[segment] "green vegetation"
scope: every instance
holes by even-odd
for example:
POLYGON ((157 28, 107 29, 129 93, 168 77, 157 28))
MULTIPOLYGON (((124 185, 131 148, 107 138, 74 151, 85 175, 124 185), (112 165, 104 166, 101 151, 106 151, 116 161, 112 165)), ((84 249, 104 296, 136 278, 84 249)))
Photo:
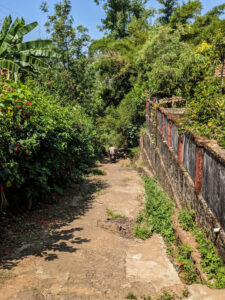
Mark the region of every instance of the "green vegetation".
POLYGON ((183 229, 187 231, 192 231, 195 227, 195 211, 193 210, 180 209, 178 214, 178 218, 183 229))
POLYGON ((114 219, 118 218, 122 218, 123 216, 119 214, 114 213, 112 210, 107 209, 106 211, 107 215, 108 216, 114 219))
POLYGON ((164 291, 163 295, 160 296, 156 299, 159 300, 175 300, 175 296, 166 291, 164 291))
POLYGON ((92 169, 89 173, 89 174, 94 175, 102 176, 107 174, 106 173, 106 172, 100 169, 92 169))
POLYGON ((1 141, 0 148, 0 155, 2 163, 2 168, 0 171, 0 177, 2 189, 6 191, 7 198, 11 199, 17 188, 17 196, 25 200, 31 198, 38 198, 44 193, 50 193, 54 191, 61 193, 62 189, 72 182, 81 180, 86 169, 93 160, 95 155, 95 151, 92 142, 95 135, 93 128, 88 118, 79 107, 71 110, 70 107, 61 107, 53 97, 44 93, 38 89, 31 87, 32 83, 25 85, 21 83, 14 83, 10 81, 5 82, 1 80, 0 87, 3 93, 0 103, 1 107, 0 114, 5 117, 0 119, 0 137, 1 141))
POLYGON ((145 240, 151 236, 152 234, 151 230, 150 230, 146 227, 144 226, 136 225, 134 229, 134 236, 139 238, 145 240))
POLYGON ((129 292, 127 296, 126 295, 126 299, 137 299, 137 298, 134 294, 133 292, 129 292))
POLYGON ((183 290, 183 297, 188 297, 189 296, 189 292, 187 288, 183 290))
POLYGON ((182 263, 182 275, 185 280, 186 283, 188 284, 192 284, 198 282, 199 282, 198 276, 195 268, 194 263, 191 257, 192 249, 189 245, 185 245, 183 244, 178 246, 178 252, 177 261, 179 261, 179 263, 182 263))
POLYGON ((215 68, 223 66, 225 46, 224 41, 225 23, 221 16, 225 10, 225 5, 218 6, 201 16, 202 3, 198 0, 193 0, 186 3, 171 0, 159 1, 161 5, 156 23, 151 23, 151 16, 156 13, 154 9, 144 9, 145 1, 115 1, 111 0, 97 1, 98 5, 102 3, 107 16, 102 21, 102 29, 106 34, 101 40, 95 41, 90 45, 90 54, 97 59, 95 64, 98 75, 96 83, 99 88, 95 91, 103 101, 106 109, 104 114, 98 121, 98 130, 101 142, 107 146, 112 140, 115 146, 132 148, 138 146, 138 138, 140 129, 145 120, 144 116, 145 110, 145 99, 151 95, 160 98, 164 97, 181 96, 187 99, 186 113, 181 125, 184 130, 194 129, 197 133, 206 135, 210 138, 217 139, 221 146, 225 147, 224 134, 224 109, 225 105, 223 79, 214 75, 215 68), (132 10, 135 2, 137 11, 132 10))
POLYGON ((20 77, 22 72, 37 72, 39 68, 44 68, 49 67, 43 59, 44 58, 59 58, 59 55, 51 49, 55 46, 54 45, 51 40, 39 40, 35 41, 23 42, 24 35, 25 35, 34 29, 38 25, 36 21, 25 26, 25 21, 21 18, 19 21, 18 17, 12 24, 12 20, 11 16, 5 18, 0 33, 0 68, 7 70, 7 78, 14 77, 17 81, 20 71, 20 77))
POLYGON ((198 249, 201 255, 201 265, 202 269, 207 275, 208 280, 215 283, 209 283, 210 286, 214 286, 217 288, 225 288, 225 269, 219 256, 216 251, 215 245, 206 238, 206 234, 195 225, 194 220, 194 214, 192 210, 182 210, 179 215, 179 218, 181 222, 181 226, 182 226, 184 230, 191 231, 195 237, 198 245, 198 249))
MULTIPOLYGON (((225 90, 223 77, 225 53, 225 21, 223 17, 225 4, 216 7, 202 15, 201 11, 202 5, 200 0, 181 1, 157 0, 161 5, 158 12, 153 8, 148 8, 146 0, 93 0, 98 5, 102 5, 106 15, 102 20, 101 30, 106 34, 99 40, 92 40, 87 31, 82 25, 74 28, 70 0, 56 0, 54 10, 50 10, 44 0, 40 8, 46 15, 47 21, 45 25, 50 40, 23 41, 24 37, 36 27, 38 23, 25 24, 23 19, 12 20, 10 16, 5 18, 0 33, 0 156, 1 166, 0 171, 1 209, 5 209, 8 201, 10 207, 22 206, 33 201, 37 202, 54 193, 62 194, 64 189, 84 179, 95 162, 111 144, 129 151, 132 158, 136 155, 140 133, 145 123, 145 103, 148 96, 163 97, 181 96, 187 99, 184 118, 180 122, 180 130, 194 130, 198 133, 218 141, 221 146, 225 148, 225 90), (216 67, 219 71, 220 76, 214 76, 216 67)), ((135 228, 135 235, 145 239, 153 233, 158 233, 162 235, 171 253, 176 240, 172 223, 174 204, 163 192, 156 179, 145 179, 146 199, 146 209, 137 219, 138 224, 135 228)), ((221 288, 225 286, 225 271, 214 247, 196 227, 194 223, 194 212, 180 211, 179 219, 184 229, 193 231, 202 257, 202 267, 216 287, 221 288)), ((178 255, 183 260, 189 283, 195 281, 190 258, 191 249, 181 248, 178 255)), ((81 195, 85 197, 101 189, 101 184, 87 188, 81 195)), ((113 218, 122 216, 108 210, 107 214, 113 218)), ((91 171, 93 175, 104 175, 100 170, 95 169, 91 171)))
POLYGON ((147 224, 152 228, 152 232, 161 234, 168 245, 175 242, 176 240, 172 223, 172 217, 173 211, 175 207, 174 203, 166 196, 161 186, 160 186, 155 178, 150 179, 148 178, 144 178, 146 195, 146 209, 142 217, 147 224))
POLYGON ((172 256, 173 249, 172 244, 176 244, 176 239, 173 227, 172 221, 172 217, 175 205, 172 201, 165 193, 155 178, 151 178, 143 177, 145 184, 146 202, 146 206, 144 210, 140 213, 136 220, 137 224, 134 231, 135 236, 145 239, 149 237, 154 233, 161 234, 167 244, 168 250, 172 256))
POLYGON ((140 223, 147 224, 152 227, 152 233, 158 233, 162 235, 167 245, 170 254, 174 256, 175 260, 182 264, 183 269, 182 272, 183 279, 189 284, 193 283, 198 281, 198 278, 191 255, 192 250, 189 246, 183 245, 177 245, 176 239, 172 222, 172 216, 175 206, 173 202, 166 196, 161 187, 157 182, 157 180, 155 179, 144 178, 145 183, 146 199, 146 208, 138 217, 136 221, 140 224, 140 223), (178 246, 178 254, 174 251, 174 247, 177 248, 178 246))

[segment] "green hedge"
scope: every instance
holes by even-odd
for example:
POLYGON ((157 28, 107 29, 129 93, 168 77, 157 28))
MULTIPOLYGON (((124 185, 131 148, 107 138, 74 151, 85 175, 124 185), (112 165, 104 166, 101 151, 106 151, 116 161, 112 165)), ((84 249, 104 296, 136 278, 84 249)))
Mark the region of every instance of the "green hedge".
POLYGON ((20 83, 16 84, 12 82, 1 80, 0 85, 1 92, 0 103, 0 158, 1 162, 0 175, 0 179, 1 191, 5 193, 7 198, 11 198, 13 194, 19 195, 20 199, 38 198, 44 193, 49 193, 53 191, 61 192, 61 190, 71 179, 78 180, 82 177, 84 171, 90 163, 94 160, 95 152, 94 142, 95 140, 95 132, 92 123, 79 106, 75 107, 70 106, 64 107, 60 106, 53 97, 34 87, 29 87, 20 83))

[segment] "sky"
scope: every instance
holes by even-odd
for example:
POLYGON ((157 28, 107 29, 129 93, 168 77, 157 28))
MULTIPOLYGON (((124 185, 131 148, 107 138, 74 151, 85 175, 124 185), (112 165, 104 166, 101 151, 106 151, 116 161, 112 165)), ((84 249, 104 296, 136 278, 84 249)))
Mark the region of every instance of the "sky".
MULTIPOLYGON (((40 10, 40 6, 43 0, 0 0, 0 18, 1 24, 5 16, 11 15, 14 19, 17 17, 23 17, 27 24, 36 21, 39 23, 37 28, 27 35, 26 40, 31 40, 39 38, 47 38, 44 25, 47 19, 45 14, 40 10)), ((100 39, 103 35, 96 26, 101 25, 101 19, 104 18, 104 12, 101 6, 97 6, 93 0, 71 0, 72 8, 71 13, 74 19, 74 26, 81 25, 87 27, 90 35, 93 39, 100 39)), ((225 3, 225 0, 202 0, 203 8, 203 13, 211 9, 213 7, 225 3)), ((151 6, 157 9, 161 6, 156 0, 149 0, 147 6, 151 6)), ((60 0, 46 0, 51 13, 53 12, 54 4, 60 0)))

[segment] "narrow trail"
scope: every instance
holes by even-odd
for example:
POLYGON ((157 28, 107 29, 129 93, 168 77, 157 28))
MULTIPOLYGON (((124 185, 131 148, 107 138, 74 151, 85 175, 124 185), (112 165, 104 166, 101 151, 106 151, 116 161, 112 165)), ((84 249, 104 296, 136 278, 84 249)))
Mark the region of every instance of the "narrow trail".
MULTIPOLYGON (((60 228, 62 238, 57 243, 62 246, 55 249, 46 250, 44 257, 31 255, 20 260, 12 271, 12 277, 0 285, 0 300, 18 299, 23 300, 65 300, 88 299, 92 300, 111 299, 124 299, 131 290, 140 300, 144 296, 153 296, 160 295, 165 288, 169 291, 181 294, 185 288, 168 258, 165 245, 161 237, 154 234, 150 239, 143 241, 134 238, 129 232, 129 227, 135 219, 143 205, 144 197, 144 190, 143 183, 138 173, 128 166, 128 162, 120 161, 115 164, 104 163, 99 167, 107 174, 103 176, 92 176, 89 180, 101 182, 104 188, 95 193, 93 201, 82 217, 73 220, 70 224, 60 228), (125 223, 117 225, 116 221, 107 220, 106 209, 111 210, 124 216, 125 223)), ((192 294, 189 299, 194 299, 220 300, 225 299, 223 295, 200 285, 194 285, 189 288, 192 294)), ((83 199, 78 196, 70 199, 70 205, 75 206, 83 199)))

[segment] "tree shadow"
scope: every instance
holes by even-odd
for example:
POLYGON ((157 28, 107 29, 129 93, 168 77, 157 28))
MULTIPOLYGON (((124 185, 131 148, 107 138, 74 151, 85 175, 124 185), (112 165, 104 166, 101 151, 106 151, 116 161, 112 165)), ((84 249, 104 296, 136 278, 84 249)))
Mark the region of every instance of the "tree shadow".
POLYGON ((17 265, 19 261, 31 255, 41 257, 48 261, 52 261, 58 258, 57 252, 62 252, 73 253, 79 250, 79 245, 90 242, 91 241, 82 235, 83 227, 77 227, 65 229, 65 226, 70 225, 75 220, 85 215, 88 210, 91 209, 95 194, 108 186, 99 179, 87 178, 82 184, 76 185, 72 188, 66 190, 63 196, 54 195, 54 203, 40 203, 31 211, 21 209, 13 212, 9 212, 1 217, 0 226, 1 226, 0 245, 0 268, 7 269, 11 269, 17 265))

